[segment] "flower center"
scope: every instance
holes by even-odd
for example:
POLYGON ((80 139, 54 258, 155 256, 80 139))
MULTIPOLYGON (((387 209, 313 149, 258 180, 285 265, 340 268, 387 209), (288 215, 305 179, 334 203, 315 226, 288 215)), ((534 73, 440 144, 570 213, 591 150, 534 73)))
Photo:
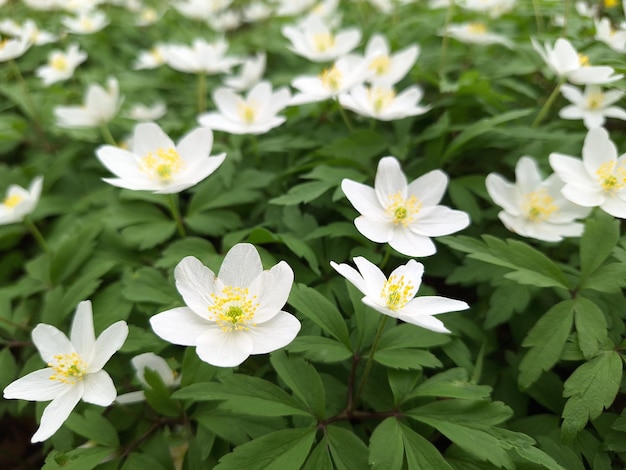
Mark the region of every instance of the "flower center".
POLYGON ((81 380, 86 373, 87 365, 77 353, 71 353, 54 355, 54 361, 47 364, 56 372, 48 378, 51 380, 57 380, 65 384, 75 384, 76 382, 81 380))
POLYGON ((335 37, 330 33, 317 33, 313 35, 313 41, 315 49, 319 52, 325 52, 334 47, 335 45, 335 37))
POLYGON ((325 69, 320 75, 319 77, 323 85, 327 88, 333 91, 337 91, 340 89, 342 77, 342 73, 334 65, 333 67, 325 69))
POLYGON ((467 27, 468 31, 472 34, 481 35, 485 34, 487 31, 486 27, 484 24, 477 22, 472 22, 474 23, 469 23, 467 27))
POLYGON ((393 220, 394 225, 398 225, 400 224, 406 227, 414 220, 415 215, 419 212, 422 207, 422 203, 415 196, 411 196, 407 199, 404 199, 399 192, 389 196, 389 203, 386 208, 386 212, 393 220))
POLYGON ((605 97, 604 93, 600 92, 591 92, 587 97, 587 107, 591 110, 596 110, 602 108, 605 97))
POLYGON ((252 123, 256 120, 256 116, 258 107, 254 102, 249 103, 245 101, 241 101, 238 105, 238 114, 241 119, 248 124, 252 123))
POLYGON ((388 72, 390 67, 391 61, 389 57, 385 55, 378 57, 371 62, 369 66, 369 70, 374 70, 376 75, 381 76, 388 72))
POLYGON ((590 66, 589 56, 588 58, 588 56, 581 53, 578 53, 579 65, 582 67, 586 67, 590 66))
POLYGON ((209 319, 216 322, 221 329, 226 332, 231 331, 249 330, 249 326, 256 326, 252 323, 256 310, 260 304, 256 302, 256 296, 250 297, 249 290, 244 288, 229 286, 225 286, 220 295, 210 294, 214 305, 208 306, 209 315, 209 319))
POLYGON ((609 192, 620 189, 626 185, 626 170, 623 165, 616 166, 617 162, 614 160, 603 163, 596 171, 596 175, 598 176, 598 181, 604 190, 604 191, 609 192))
POLYGON ((20 203, 23 199, 23 197, 19 195, 15 194, 14 195, 8 196, 4 199, 3 204, 5 206, 9 208, 13 208, 20 203))
POLYGON ((92 31, 94 27, 93 20, 90 18, 85 17, 80 20, 80 25, 83 31, 88 32, 92 31))
POLYGON ((68 65, 67 60, 65 56, 61 54, 58 54, 53 57, 50 61, 50 66, 54 69, 58 71, 62 71, 66 70, 68 65))
POLYGON ((143 10, 140 15, 140 20, 147 23, 156 21, 157 19, 157 15, 156 11, 152 8, 147 7, 143 10))
POLYGON ((388 88, 375 86, 368 89, 368 96, 369 100, 373 107, 376 113, 378 113, 385 109, 393 103, 396 94, 393 88, 388 88))
POLYGON ((527 218, 532 222, 543 221, 547 219, 550 215, 559 209, 557 205, 554 203, 554 199, 549 195, 545 189, 541 189, 530 193, 525 196, 523 208, 527 218))
POLYGON ((159 47, 153 47, 149 52, 150 56, 155 60, 155 62, 160 64, 164 63, 164 57, 159 47))
POLYGON ((165 149, 159 148, 155 154, 151 152, 141 159, 140 170, 150 174, 163 182, 167 182, 171 180, 172 176, 179 172, 184 167, 184 163, 177 151, 173 148, 165 149))
POLYGON ((411 299, 411 294, 413 293, 414 287, 410 281, 406 282, 403 276, 391 275, 387 281, 384 284, 380 295, 388 308, 395 311, 405 306, 411 299))

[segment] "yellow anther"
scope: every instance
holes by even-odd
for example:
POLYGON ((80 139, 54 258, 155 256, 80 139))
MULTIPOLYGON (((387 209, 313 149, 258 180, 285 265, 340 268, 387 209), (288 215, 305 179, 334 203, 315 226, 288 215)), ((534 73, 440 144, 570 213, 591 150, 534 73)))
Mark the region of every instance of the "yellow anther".
POLYGON ((380 295, 389 309, 394 310, 402 309, 411 299, 414 293, 414 287, 410 281, 406 282, 403 276, 392 275, 384 284, 380 295))
POLYGON ((422 206, 421 202, 413 195, 406 199, 398 192, 388 198, 389 202, 386 208, 386 212, 393 220, 394 225, 400 224, 406 227, 413 221, 415 216, 420 210, 422 206))
POLYGON ((313 42, 315 49, 319 52, 325 52, 334 47, 335 45, 335 37, 330 33, 318 33, 313 35, 313 42))
POLYGON ((253 123, 256 119, 257 107, 255 103, 248 103, 242 100, 238 105, 238 113, 241 119, 245 122, 249 124, 253 123))
POLYGON ((467 26, 468 31, 473 34, 481 35, 486 33, 488 31, 487 30, 486 26, 482 23, 476 22, 472 22, 474 23, 469 23, 467 26))
POLYGON ((617 166, 616 160, 604 162, 596 171, 596 175, 598 176, 598 181, 602 187, 606 192, 611 192, 615 190, 620 189, 626 185, 626 170, 623 165, 617 166))
POLYGON ((15 194, 14 195, 8 196, 4 199, 3 204, 5 206, 9 208, 12 208, 19 204, 23 199, 23 197, 19 195, 15 194))
POLYGON ((157 63, 163 63, 164 61, 164 57, 159 48, 157 47, 153 47, 149 52, 149 53, 157 63))
POLYGON ((141 22, 142 21, 148 23, 156 21, 158 17, 156 10, 152 9, 154 8, 147 8, 143 9, 140 15, 141 22))
POLYGON ((341 88, 342 74, 334 65, 333 67, 325 69, 320 75, 319 77, 323 85, 327 88, 333 91, 337 91, 341 88))
POLYGON ((156 150, 156 154, 151 152, 142 158, 140 165, 140 169, 163 182, 167 182, 184 167, 184 163, 177 151, 173 148, 166 149, 160 148, 156 150))
POLYGON ((51 380, 56 380, 66 384, 74 384, 82 379, 87 370, 87 365, 77 353, 73 352, 74 353, 58 354, 53 357, 53 362, 48 363, 48 366, 52 368, 55 373, 48 378, 51 380))
POLYGON ((549 195, 545 189, 541 189, 525 195, 523 209, 526 215, 527 219, 534 222, 546 220, 549 216, 559 209, 557 205, 554 203, 554 199, 549 195))
POLYGON ((601 92, 593 92, 588 94, 587 99, 587 107, 591 110, 596 110, 602 108, 603 102, 604 104, 605 94, 601 92))
POLYGON ((375 86, 368 89, 368 95, 369 99, 372 104, 374 109, 377 113, 382 111, 393 103, 396 94, 393 88, 389 88, 383 87, 375 86))
POLYGON ((578 57, 580 66, 585 67, 590 66, 590 64, 589 57, 581 53, 578 53, 578 57))
POLYGON ((214 304, 208 307, 209 315, 209 319, 216 322, 223 331, 233 331, 248 330, 250 326, 256 326, 253 322, 255 312, 259 305, 256 301, 256 296, 250 296, 249 289, 230 286, 225 286, 220 295, 212 294, 210 296, 214 304))
POLYGON ((92 19, 87 17, 83 17, 80 21, 80 25, 83 31, 92 31, 94 27, 93 21, 92 19))
POLYGON ((50 66, 54 69, 59 71, 63 71, 67 69, 68 63, 66 58, 65 55, 61 54, 56 54, 51 58, 50 62, 50 66))
POLYGON ((389 57, 385 55, 378 57, 370 62, 369 69, 374 71, 376 75, 380 76, 388 72, 390 67, 391 61, 389 57))

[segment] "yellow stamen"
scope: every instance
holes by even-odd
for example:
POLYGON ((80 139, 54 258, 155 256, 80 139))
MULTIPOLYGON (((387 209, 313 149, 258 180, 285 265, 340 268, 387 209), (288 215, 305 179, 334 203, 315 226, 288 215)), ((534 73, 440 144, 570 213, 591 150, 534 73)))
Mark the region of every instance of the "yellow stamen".
POLYGON ((256 119, 257 107, 256 103, 249 103, 242 100, 238 105, 238 113, 240 118, 245 122, 249 124, 253 123, 256 119))
POLYGON ((156 21, 158 17, 156 11, 152 8, 147 7, 143 10, 140 15, 140 18, 142 22, 150 23, 156 21))
POLYGON ((605 97, 605 94, 601 92, 592 92, 587 95, 587 107, 591 110, 596 110, 602 108, 605 97))
POLYGON ((380 56, 373 60, 372 61, 369 66, 369 70, 374 70, 376 75, 380 76, 388 72, 391 62, 390 58, 385 55, 384 56, 380 56))
POLYGON ((330 33, 318 33, 313 35, 313 41, 315 48, 318 52, 325 52, 334 47, 335 45, 335 37, 330 33))
POLYGON ((15 194, 14 195, 8 196, 4 199, 3 204, 5 206, 9 208, 12 208, 19 204, 23 199, 23 197, 19 195, 15 194))
POLYGON ((609 192, 620 189, 626 185, 626 170, 623 164, 617 166, 617 161, 615 160, 604 162, 596 171, 596 175, 598 176, 598 181, 604 190, 604 191, 609 192))
POLYGON ((249 289, 230 286, 225 286, 219 296, 213 293, 210 296, 214 304, 208 307, 209 315, 209 319, 216 322, 219 327, 225 332, 234 331, 248 330, 250 326, 257 326, 253 321, 255 313, 260 304, 256 302, 256 296, 250 296, 249 289))
POLYGON ((319 77, 323 85, 327 88, 333 91, 337 91, 341 88, 342 74, 334 65, 333 67, 325 69, 320 75, 319 77))
POLYGON ((87 17, 83 17, 80 21, 80 25, 83 31, 92 31, 94 27, 94 25, 92 19, 87 17))
POLYGON ((585 67, 590 66, 590 64, 589 57, 581 53, 578 53, 578 57, 580 66, 585 67))
POLYGON ((388 88, 375 86, 368 89, 368 97, 370 102, 371 102, 376 113, 380 112, 389 106, 394 102, 395 92, 392 88, 388 88))
POLYGON ((422 207, 422 203, 414 196, 410 196, 408 199, 404 199, 399 192, 398 192, 389 197, 389 203, 386 208, 386 212, 393 220, 394 225, 402 224, 406 228, 413 220, 422 207))
POLYGON ((485 25, 481 23, 477 22, 472 22, 474 23, 469 23, 467 26, 468 32, 479 35, 485 34, 487 31, 487 29, 485 25))
POLYGON ((540 189, 525 195, 523 209, 528 219, 533 222, 543 221, 560 208, 554 203, 554 199, 549 195, 545 189, 540 189))
POLYGON ((406 282, 403 276, 398 277, 392 274, 384 284, 380 294, 386 305, 390 309, 395 311, 402 308, 411 300, 414 288, 410 281, 406 282))
POLYGON ((67 69, 68 65, 67 59, 66 59, 65 55, 61 54, 56 54, 51 58, 50 62, 50 66, 54 69, 59 71, 63 71, 67 69))
POLYGON ((149 52, 149 53, 157 63, 164 63, 164 57, 159 48, 157 47, 153 47, 149 52))
POLYGON ((51 380, 57 380, 65 384, 74 384, 78 381, 82 380, 87 370, 87 365, 77 353, 73 352, 74 353, 59 354, 54 356, 54 361, 49 363, 48 366, 52 368, 55 373, 48 378, 51 380))
POLYGON ((173 148, 166 149, 160 148, 156 150, 156 155, 151 152, 142 158, 140 165, 140 170, 150 174, 163 182, 171 180, 172 176, 179 172, 184 167, 184 163, 177 151, 173 148))

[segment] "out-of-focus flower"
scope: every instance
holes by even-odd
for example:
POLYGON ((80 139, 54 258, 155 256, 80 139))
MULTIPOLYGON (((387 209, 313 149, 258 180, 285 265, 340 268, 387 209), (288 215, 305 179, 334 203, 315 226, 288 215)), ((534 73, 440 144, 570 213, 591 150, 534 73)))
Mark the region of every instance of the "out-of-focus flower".
POLYGON ((207 21, 207 23, 211 29, 218 32, 222 32, 234 30, 240 26, 242 22, 241 14, 234 10, 226 10, 221 12, 214 15, 211 15, 207 21))
POLYGON ((584 207, 599 207, 610 215, 621 218, 626 218, 626 154, 618 156, 616 147, 610 139, 607 131, 602 127, 589 130, 585 139, 582 151, 582 161, 577 158, 553 152, 549 157, 550 165, 565 185, 561 191, 567 200, 584 207))
POLYGON ((284 26, 282 29, 282 34, 291 41, 290 50, 299 55, 315 62, 324 62, 331 61, 343 56, 353 50, 359 44, 361 37, 361 31, 357 28, 347 28, 334 34, 324 22, 318 16, 309 16, 307 20, 295 26, 284 26))
POLYGON ((27 19, 22 25, 11 19, 5 19, 0 22, 0 33, 15 37, 22 37, 34 45, 42 45, 54 42, 58 39, 57 36, 49 32, 40 30, 32 19, 27 19))
POLYGON ((624 96, 624 92, 617 90, 611 90, 603 92, 601 87, 596 85, 587 85, 583 93, 579 88, 569 85, 563 84, 560 90, 564 97, 568 99, 572 104, 560 109, 559 116, 564 119, 578 120, 582 119, 585 126, 589 129, 603 126, 607 117, 626 120, 626 110, 613 104, 620 100, 624 96))
MULTIPOLYGON (((172 388, 179 387, 182 377, 172 370, 163 358, 151 352, 147 352, 136 356, 131 359, 131 364, 135 370, 137 379, 146 390, 152 388, 145 379, 145 370, 153 370, 160 378, 165 386, 172 388)), ((145 392, 142 390, 140 391, 126 393, 117 397, 116 402, 123 404, 129 404, 139 402, 145 400, 145 392)))
POLYGON ((469 309, 469 305, 465 302, 438 296, 423 296, 415 297, 421 284, 425 266, 415 260, 411 260, 406 264, 395 269, 387 279, 382 271, 374 264, 362 257, 355 257, 354 261, 359 271, 346 264, 338 264, 332 261, 331 266, 349 281, 364 295, 362 302, 381 313, 435 332, 450 333, 441 321, 433 316, 442 313, 469 309))
POLYGON ((77 12, 87 12, 95 10, 95 8, 104 2, 104 0, 57 0, 59 7, 63 10, 76 13, 77 12))
POLYGON ((4 199, 0 204, 0 225, 9 224, 22 221, 26 216, 33 212, 39 200, 41 193, 43 181, 43 177, 40 176, 33 179, 27 190, 18 185, 10 185, 4 199))
POLYGON ((140 103, 133 105, 129 111, 126 116, 131 119, 144 122, 155 121, 159 119, 165 115, 167 110, 165 103, 161 102, 157 102, 151 106, 147 106, 140 103))
POLYGON ((27 5, 31 9, 42 11, 48 11, 56 9, 59 7, 59 0, 23 0, 23 3, 27 5))
POLYGON ((390 53, 390 48, 387 40, 382 34, 375 34, 368 42, 365 49, 365 56, 370 68, 374 73, 368 80, 373 83, 383 83, 393 85, 402 80, 413 66, 417 60, 420 50, 418 45, 412 45, 393 54, 390 53))
POLYGON ((419 102, 424 94, 418 86, 412 86, 397 94, 392 86, 383 84, 375 84, 368 87, 361 85, 357 85, 347 94, 343 94, 339 96, 339 101, 342 106, 364 116, 384 121, 389 121, 422 114, 428 111, 431 107, 419 106, 419 102))
POLYGON ((175 268, 176 286, 187 306, 172 309, 153 316, 150 320, 151 326, 158 336, 174 344, 196 347, 197 354, 204 362, 221 367, 231 367, 239 365, 251 354, 263 354, 282 348, 293 340, 300 329, 300 323, 296 317, 281 310, 286 302, 293 283, 293 271, 283 260, 269 270, 264 271, 259 254, 253 244, 239 243, 228 251, 217 276, 195 257, 185 257, 175 268))
POLYGON ((486 179, 486 188, 493 201, 503 209, 498 215, 503 224, 511 231, 520 235, 545 241, 560 241, 564 237, 577 237, 581 235, 585 227, 574 220, 586 217, 591 209, 577 205, 566 200, 560 192, 564 184, 555 173, 543 181, 535 159, 525 156, 518 160, 515 171, 516 175, 516 183, 510 183, 501 176, 495 173, 490 173, 486 179))
POLYGON ((111 77, 107 81, 107 89, 95 84, 90 84, 85 95, 84 104, 80 106, 58 106, 54 108, 54 112, 57 122, 60 127, 73 128, 83 128, 98 127, 110 121, 117 113, 123 100, 119 94, 119 87, 117 79, 111 77))
POLYGON ((91 11, 81 11, 74 17, 65 17, 62 19, 62 23, 69 32, 76 34, 82 34, 87 35, 95 33, 101 30, 109 24, 109 21, 104 13, 100 11, 95 10, 91 11))
POLYGON ((133 68, 137 70, 150 69, 157 68, 165 64, 165 57, 167 45, 160 43, 155 45, 152 49, 145 51, 140 52, 139 55, 133 65, 133 68))
POLYGON ((462 0, 458 2, 460 7, 467 10, 485 13, 492 18, 496 18, 512 10, 515 5, 515 0, 462 0))
POLYGON ((567 80, 575 84, 603 84, 615 81, 624 78, 622 74, 615 75, 613 67, 607 66, 590 66, 588 57, 578 53, 571 43, 567 40, 563 38, 557 39, 553 47, 547 43, 543 45, 533 38, 531 38, 533 47, 542 58, 546 64, 559 78, 567 80))
POLYGON ((77 66, 84 62, 87 58, 86 52, 80 51, 78 43, 74 43, 69 45, 66 51, 54 50, 48 54, 48 61, 46 65, 40 67, 35 71, 35 75, 40 78, 45 86, 61 81, 66 80, 72 77, 77 66))
POLYGON ((378 166, 374 188, 348 179, 342 181, 341 188, 348 199, 361 215, 354 220, 356 228, 367 238, 377 243, 386 243, 399 252, 408 256, 430 256, 436 252, 436 248, 430 237, 447 235, 463 229, 469 225, 469 217, 465 212, 451 209, 445 206, 438 205, 444 194, 448 181, 447 175, 442 170, 434 170, 408 183, 396 157, 389 156, 381 159, 378 166))
POLYGON ((237 134, 260 134, 268 132, 269 130, 282 124, 287 119, 276 115, 288 105, 291 95, 288 89, 284 87, 273 92, 271 84, 265 81, 259 83, 252 88, 244 98, 228 88, 218 88, 212 95, 219 112, 211 112, 200 115, 198 119, 200 125, 216 130, 237 134))
POLYGON ((118 321, 103 331, 97 339, 95 337, 91 301, 83 301, 78 305, 72 324, 70 339, 54 326, 46 324, 37 324, 32 333, 32 339, 47 367, 30 373, 8 385, 4 390, 4 398, 37 401, 52 401, 44 410, 39 427, 30 441, 38 443, 49 438, 60 428, 80 400, 100 406, 109 406, 115 399, 117 394, 113 381, 103 367, 113 354, 121 348, 128 334, 128 327, 125 321, 118 321))
POLYGON ((163 11, 160 11, 152 7, 144 6, 137 13, 137 17, 134 23, 138 26, 146 26, 154 24, 160 19, 163 14, 163 11))
POLYGON ((190 19, 197 20, 209 20, 211 16, 229 7, 233 0, 183 0, 185 1, 180 1, 173 4, 174 8, 182 15, 190 19))
POLYGON ((626 52, 626 30, 622 29, 614 29, 609 18, 603 18, 601 19, 594 19, 595 26, 596 30, 595 39, 599 40, 607 45, 612 49, 618 52, 622 53, 626 52))
POLYGON ((315 0, 277 0, 275 8, 276 12, 276 16, 295 16, 299 15, 309 9, 315 4, 315 0))
POLYGON ((118 187, 134 190, 144 190, 162 194, 178 193, 196 184, 214 172, 222 163, 226 155, 225 153, 210 157, 213 141, 213 135, 210 129, 198 128, 183 137, 176 146, 156 123, 140 123, 135 127, 132 139, 132 151, 109 145, 100 146, 96 151, 96 155, 102 164, 119 178, 103 178, 105 182, 118 187))
POLYGON ((170 45, 166 47, 164 51, 166 64, 178 71, 189 73, 202 73, 209 74, 228 73, 233 66, 237 65, 242 61, 238 58, 225 56, 228 49, 228 42, 223 39, 210 43, 202 39, 195 39, 191 47, 183 45, 170 45))
POLYGON ((233 75, 229 76, 224 79, 224 84, 229 87, 237 91, 243 91, 249 89, 260 81, 265 71, 266 63, 266 54, 262 52, 245 60, 241 67, 239 75, 233 75))
POLYGON ((502 35, 490 32, 483 23, 474 22, 468 23, 450 24, 440 35, 447 35, 461 42, 470 44, 485 45, 499 44, 509 48, 513 48, 513 44, 509 39, 502 35))
POLYGON ((596 16, 598 9, 598 4, 591 5, 586 2, 581 0, 575 2, 575 8, 578 14, 583 17, 592 18, 596 16))
POLYGON ((329 24, 339 23, 341 20, 341 14, 342 13, 338 12, 339 0, 319 0, 310 10, 309 15, 319 16, 323 21, 329 24))
POLYGON ((21 37, 10 39, 0 40, 0 62, 3 62, 11 60, 21 56, 30 48, 32 44, 27 36, 21 36, 21 37))
POLYGON ((253 1, 243 7, 242 12, 244 21, 251 23, 267 19, 271 16, 273 12, 273 8, 262 1, 253 1))

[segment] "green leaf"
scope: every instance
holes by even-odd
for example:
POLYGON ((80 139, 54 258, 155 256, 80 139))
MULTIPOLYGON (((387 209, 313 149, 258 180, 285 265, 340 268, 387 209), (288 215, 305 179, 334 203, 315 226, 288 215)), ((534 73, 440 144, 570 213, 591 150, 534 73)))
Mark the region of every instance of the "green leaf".
POLYGON ((489 329, 506 322, 517 312, 523 312, 530 300, 530 292, 527 286, 518 284, 514 282, 503 281, 503 284, 497 286, 490 297, 489 304, 489 308, 486 314, 485 323, 485 328, 489 329))
POLYGON ((607 324, 603 313, 599 307, 588 299, 578 296, 576 300, 574 321, 577 333, 578 344, 585 358, 589 360, 597 353, 600 346, 607 338, 607 324))
POLYGON ((580 241, 580 246, 581 278, 585 279, 599 267, 606 260, 617 243, 619 239, 619 221, 602 211, 596 211, 594 217, 587 218, 585 222, 585 228, 580 241))
POLYGON ((399 424, 396 418, 391 417, 386 419, 375 428, 370 438, 369 453, 369 464, 371 469, 394 470, 401 470, 403 462, 403 444, 401 436, 399 424))
POLYGON ((178 240, 170 244, 163 252, 159 260, 155 263, 155 267, 160 268, 171 268, 175 266, 185 257, 190 256, 194 256, 204 262, 207 262, 207 255, 215 253, 215 249, 210 242, 204 239, 196 237, 187 237, 181 240, 178 240))
POLYGON ((290 188, 287 194, 271 199, 268 203, 280 205, 295 205, 301 203, 306 203, 316 199, 333 186, 328 183, 323 181, 314 181, 310 182, 306 182, 290 188))
POLYGON ((320 336, 305 336, 297 336, 289 345, 285 347, 288 351, 295 353, 300 353, 304 355, 306 359, 316 362, 333 363, 343 361, 351 357, 353 353, 343 344, 333 339, 320 336))
POLYGON ((308 407, 318 420, 323 420, 325 411, 325 390, 321 379, 315 368, 310 364, 300 358, 294 357, 288 357, 282 350, 271 354, 270 361, 275 370, 278 375, 301 401, 308 407))
POLYGON ((574 317, 574 310, 577 303, 573 300, 565 300, 555 305, 539 319, 523 341, 522 346, 530 348, 520 363, 518 382, 522 388, 527 388, 538 379, 542 372, 550 370, 559 359, 571 330, 574 317))
POLYGON ((419 421, 423 421, 423 418, 438 420, 443 420, 460 424, 468 424, 495 425, 500 424, 511 418, 513 413, 511 409, 502 402, 495 402, 472 400, 455 399, 435 401, 410 410, 406 412, 408 416, 419 421))
POLYGON ((86 438, 104 446, 115 448, 119 446, 120 444, 116 430, 112 424, 104 417, 100 414, 92 410, 86 410, 84 414, 72 413, 64 424, 74 432, 86 438))
POLYGON ((153 268, 143 267, 134 272, 125 274, 123 281, 124 285, 122 292, 125 298, 130 301, 151 303, 163 305, 178 304, 182 303, 180 296, 173 285, 168 282, 159 271, 153 268))
POLYGON ((522 459, 540 465, 544 468, 550 470, 567 470, 559 464, 549 455, 537 447, 530 446, 528 447, 517 447, 513 449, 522 459))
POLYGON ((116 449, 96 447, 94 448, 79 448, 66 452, 54 450, 48 454, 41 470, 91 470, 101 463, 103 459, 112 454, 116 449))
POLYGON ((158 460, 150 455, 144 453, 132 452, 126 459, 123 466, 122 465, 121 470, 143 470, 147 469, 154 470, 165 470, 169 467, 164 467, 158 460))
POLYGON ((368 448, 353 432, 337 426, 331 425, 326 427, 326 433, 332 458, 337 470, 359 470, 368 468, 368 448))
POLYGON ((326 332, 351 349, 349 333, 344 320, 336 306, 320 293, 316 290, 308 287, 303 284, 294 284, 289 297, 288 303, 305 316, 312 321, 326 332))
POLYGON ((367 130, 356 130, 347 137, 338 139, 316 151, 321 155, 333 158, 339 157, 353 159, 360 162, 364 162, 371 158, 380 155, 382 151, 386 149, 388 145, 386 138, 380 134, 367 130))
POLYGON ((378 350, 406 349, 407 348, 428 348, 436 346, 440 346, 449 343, 451 339, 450 335, 435 332, 407 323, 403 323, 387 330, 382 335, 379 343, 378 350))
POLYGON ((316 428, 305 428, 303 429, 287 429, 276 431, 253 440, 237 447, 230 453, 221 458, 219 464, 213 468, 216 470, 274 470, 297 469, 301 467, 305 460, 313 443, 316 433, 316 428))
POLYGON ((334 468, 331 457, 327 438, 325 436, 311 453, 307 459, 305 464, 301 470, 334 470, 334 468))
POLYGON ((626 285, 626 264, 623 262, 604 264, 598 268, 581 283, 580 289, 589 289, 600 292, 607 293, 613 293, 620 292, 626 285))
POLYGON ((403 443, 404 451, 406 458, 408 470, 452 470, 452 468, 433 444, 422 436, 411 429, 407 426, 399 423, 399 427, 403 443))
POLYGON ((164 384, 162 379, 156 371, 146 368, 144 371, 144 378, 149 386, 149 387, 144 390, 146 400, 152 408, 160 414, 170 417, 178 417, 182 412, 180 405, 171 399, 171 390, 164 384))
POLYGON ((227 210, 213 210, 210 212, 198 212, 185 217, 184 222, 191 230, 199 234, 209 236, 218 236, 226 234, 241 227, 242 223, 241 218, 234 212, 227 210))
POLYGON ((489 398, 491 391, 491 387, 484 385, 477 385, 469 382, 469 377, 467 371, 462 368, 453 368, 431 377, 422 383, 411 393, 407 399, 422 396, 456 398, 479 400, 489 398))
POLYGON ((563 439, 569 441, 584 428, 588 420, 592 420, 598 417, 604 408, 608 408, 613 402, 618 392, 622 377, 622 360, 618 352, 612 351, 606 351, 590 361, 579 366, 565 382, 563 395, 569 398, 565 405, 562 415, 564 419, 561 430, 563 439))
POLYGON ((123 236, 134 245, 138 246, 140 250, 151 248, 169 239, 176 232, 176 223, 171 220, 164 219, 164 220, 145 223, 137 224, 124 228, 121 232, 123 236))
POLYGON ((95 239, 103 227, 98 224, 90 224, 71 234, 64 238, 61 245, 55 249, 50 269, 50 277, 54 285, 62 282, 79 269, 82 264, 93 254, 96 245, 95 239))
POLYGON ((283 233, 278 235, 278 238, 296 255, 305 259, 312 271, 318 275, 321 275, 316 255, 312 248, 301 239, 291 234, 283 233))
POLYGON ((437 357, 430 352, 419 349, 407 349, 398 349, 376 350, 374 357, 374 361, 388 367, 400 369, 415 369, 419 370, 425 367, 436 368, 444 366, 437 357))
POLYGON ((15 379, 17 372, 17 365, 12 353, 8 347, 0 350, 0 389, 3 389, 10 383, 15 379))

